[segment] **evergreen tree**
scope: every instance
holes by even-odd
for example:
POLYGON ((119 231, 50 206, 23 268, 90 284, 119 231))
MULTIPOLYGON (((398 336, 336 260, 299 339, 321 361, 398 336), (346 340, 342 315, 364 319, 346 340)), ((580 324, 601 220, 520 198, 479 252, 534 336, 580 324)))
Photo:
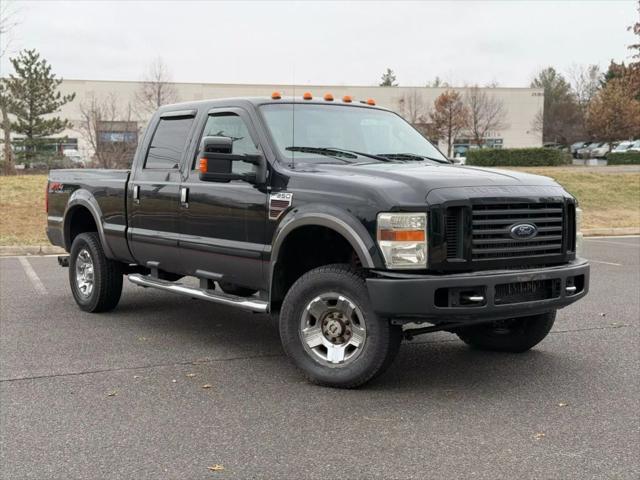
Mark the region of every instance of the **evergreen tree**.
POLYGON ((69 121, 56 116, 49 116, 59 111, 61 107, 75 98, 75 93, 63 96, 57 89, 62 82, 62 78, 58 80, 51 70, 51 66, 34 50, 27 49, 20 52, 17 57, 9 59, 16 73, 8 76, 5 84, 8 103, 8 111, 15 116, 15 121, 11 122, 11 129, 14 133, 24 136, 25 159, 28 163, 34 158, 38 145, 42 143, 44 138, 61 133, 65 129, 72 125, 69 121))
POLYGON ((569 144, 584 137, 582 115, 577 101, 568 81, 551 66, 541 71, 531 84, 531 88, 540 88, 544 90, 544 108, 536 117, 534 121, 534 129, 543 133, 543 142, 556 142, 564 144, 569 144))
POLYGON ((389 68, 387 68, 385 73, 383 74, 381 78, 381 82, 378 86, 392 86, 394 87, 399 85, 396 81, 396 77, 394 71, 389 68))

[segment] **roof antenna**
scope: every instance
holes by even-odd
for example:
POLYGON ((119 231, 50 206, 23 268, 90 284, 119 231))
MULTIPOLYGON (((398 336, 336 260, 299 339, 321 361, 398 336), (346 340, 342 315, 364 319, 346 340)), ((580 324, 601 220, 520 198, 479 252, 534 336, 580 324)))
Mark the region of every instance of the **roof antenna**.
MULTIPOLYGON (((296 87, 295 82, 295 62, 292 66, 293 72, 293 83, 292 88, 293 92, 292 113, 292 147, 295 147, 295 101, 296 97, 295 92, 296 87)), ((295 148, 292 148, 291 153, 292 153, 291 166, 292 169, 295 169, 295 148)))

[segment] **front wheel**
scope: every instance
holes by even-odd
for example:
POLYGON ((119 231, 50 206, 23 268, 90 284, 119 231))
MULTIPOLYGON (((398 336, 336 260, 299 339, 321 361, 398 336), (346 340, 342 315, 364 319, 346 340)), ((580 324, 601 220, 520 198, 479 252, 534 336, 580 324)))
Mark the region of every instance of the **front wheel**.
POLYGON ((74 240, 70 251, 69 274, 69 279, 72 292, 77 305, 83 310, 89 312, 102 312, 111 310, 117 306, 122 292, 123 278, 122 270, 119 263, 109 259, 105 255, 97 233, 91 232, 79 234, 74 240))
POLYGON ((377 317, 371 307, 364 278, 355 270, 347 265, 336 264, 320 267, 309 271, 296 281, 285 297, 279 320, 280 334, 284 350, 294 363, 312 382, 326 386, 342 388, 356 388, 383 372, 397 355, 402 338, 401 328, 390 324, 387 320, 377 317))
POLYGON ((544 314, 496 321, 491 323, 474 326, 461 329, 456 332, 459 338, 472 347, 482 350, 486 350, 519 353, 527 351, 539 343, 547 336, 554 324, 556 312, 552 311, 544 314))

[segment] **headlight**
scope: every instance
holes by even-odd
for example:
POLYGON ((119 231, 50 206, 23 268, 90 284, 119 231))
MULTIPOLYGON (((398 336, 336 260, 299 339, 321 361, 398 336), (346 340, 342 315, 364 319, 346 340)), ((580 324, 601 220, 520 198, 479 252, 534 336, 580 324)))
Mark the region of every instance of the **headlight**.
POLYGON ((379 213, 377 219, 377 240, 388 269, 426 269, 427 261, 426 213, 379 213))
POLYGON ((575 211, 576 231, 576 257, 581 257, 583 253, 583 235, 581 231, 582 219, 583 212, 581 208, 576 207, 575 211))

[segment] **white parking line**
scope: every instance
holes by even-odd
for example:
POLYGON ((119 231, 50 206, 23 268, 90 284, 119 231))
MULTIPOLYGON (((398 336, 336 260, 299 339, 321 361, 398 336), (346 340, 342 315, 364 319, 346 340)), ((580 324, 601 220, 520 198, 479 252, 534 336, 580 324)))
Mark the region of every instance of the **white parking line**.
POLYGON ((614 266, 622 266, 622 264, 610 262, 594 260, 593 259, 589 259, 589 262, 594 263, 609 265, 614 266))
POLYGON ((19 257, 18 259, 24 270, 27 276, 31 282, 35 290, 40 294, 45 295, 48 293, 42 282, 29 262, 26 257, 19 257))

